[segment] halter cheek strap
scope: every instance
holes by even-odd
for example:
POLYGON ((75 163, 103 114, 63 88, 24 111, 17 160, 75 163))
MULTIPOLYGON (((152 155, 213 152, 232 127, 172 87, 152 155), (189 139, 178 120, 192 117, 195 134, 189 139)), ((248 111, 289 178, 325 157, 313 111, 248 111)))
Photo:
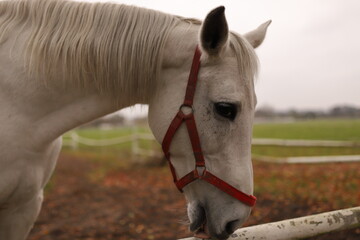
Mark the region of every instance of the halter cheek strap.
POLYGON ((189 76, 184 102, 180 107, 178 112, 172 121, 166 133, 162 143, 162 148, 169 165, 173 178, 175 184, 181 193, 184 187, 195 180, 200 179, 205 181, 213 185, 219 189, 249 206, 254 206, 256 202, 256 197, 251 195, 246 194, 207 171, 198 133, 194 117, 193 102, 200 65, 201 52, 197 46, 193 59, 191 70, 189 76), (170 153, 169 151, 172 140, 179 127, 185 122, 192 148, 195 160, 195 169, 178 180, 175 169, 170 159, 170 153), (186 109, 191 112, 185 113, 186 109))

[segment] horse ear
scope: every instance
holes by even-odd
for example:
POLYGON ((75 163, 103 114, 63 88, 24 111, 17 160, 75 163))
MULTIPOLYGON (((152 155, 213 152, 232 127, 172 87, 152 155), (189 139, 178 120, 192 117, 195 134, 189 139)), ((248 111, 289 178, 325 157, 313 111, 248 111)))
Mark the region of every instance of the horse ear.
POLYGON ((255 48, 256 48, 261 45, 265 37, 268 26, 270 25, 272 21, 270 20, 262 24, 256 29, 245 34, 244 36, 251 45, 255 48))
POLYGON ((218 55, 226 44, 228 40, 228 36, 229 32, 227 23, 224 12, 226 7, 221 6, 216 8, 209 13, 206 17, 202 25, 200 35, 200 41, 202 50, 206 51, 210 55, 218 55))

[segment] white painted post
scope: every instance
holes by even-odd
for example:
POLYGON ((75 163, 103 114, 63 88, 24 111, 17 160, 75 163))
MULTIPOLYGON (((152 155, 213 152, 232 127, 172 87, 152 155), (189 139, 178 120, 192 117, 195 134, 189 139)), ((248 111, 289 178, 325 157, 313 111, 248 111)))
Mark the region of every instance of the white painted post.
POLYGON ((76 134, 73 132, 72 131, 70 135, 71 143, 70 142, 71 149, 75 150, 77 149, 79 144, 78 143, 76 138, 76 134))
POLYGON ((136 127, 134 126, 132 126, 132 139, 131 143, 132 155, 133 161, 136 161, 136 158, 138 153, 138 149, 137 134, 136 127))
MULTIPOLYGON (((246 239, 257 240, 282 240, 301 239, 315 236, 326 233, 360 227, 360 206, 357 207, 318 214, 292 219, 282 221, 258 225, 239 229, 227 240, 242 240, 246 239)), ((193 237, 191 238, 179 239, 182 240, 199 240, 193 237)))

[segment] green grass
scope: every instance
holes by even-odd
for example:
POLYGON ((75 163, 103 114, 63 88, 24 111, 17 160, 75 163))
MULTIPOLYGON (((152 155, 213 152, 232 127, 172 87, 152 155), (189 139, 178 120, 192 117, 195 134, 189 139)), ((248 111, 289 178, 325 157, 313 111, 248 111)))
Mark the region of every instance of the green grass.
POLYGON ((322 140, 337 140, 356 141, 360 141, 360 119, 328 119, 324 120, 315 120, 303 121, 288 123, 272 123, 256 124, 254 125, 253 136, 255 138, 265 138, 288 139, 322 140))
MULTIPOLYGON (((254 125, 253 138, 297 139, 312 140, 328 140, 351 141, 360 142, 360 119, 324 119, 322 120, 317 120, 301 121, 289 123, 263 123, 254 125)), ((274 146, 253 146, 252 151, 253 155, 258 156, 284 157, 297 156, 314 156, 337 155, 347 155, 360 154, 360 147, 296 147, 274 146)))

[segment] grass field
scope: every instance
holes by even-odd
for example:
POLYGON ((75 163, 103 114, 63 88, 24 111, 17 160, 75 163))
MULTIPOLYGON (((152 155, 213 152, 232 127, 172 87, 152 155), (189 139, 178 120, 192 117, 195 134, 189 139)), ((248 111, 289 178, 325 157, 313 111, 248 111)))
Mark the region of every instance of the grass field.
MULTIPOLYGON (((270 123, 254 124, 253 137, 256 138, 294 139, 315 140, 326 140, 351 141, 360 142, 360 119, 328 119, 324 120, 314 120, 285 123, 270 123)), ((355 155, 360 154, 360 147, 295 147, 273 146, 253 146, 252 151, 254 155, 259 156, 285 157, 294 156, 316 156, 339 155, 355 155)))
MULTIPOLYGON (((319 140, 335 140, 360 142, 360 119, 343 119, 337 120, 328 119, 322 120, 303 121, 287 123, 270 123, 254 124, 253 138, 267 138, 290 139, 319 140)), ((287 157, 288 156, 314 156, 337 155, 349 155, 360 154, 360 147, 294 147, 272 146, 253 146, 252 151, 255 156, 287 157)), ((109 130, 91 129, 80 129, 76 130, 77 134, 83 137, 94 139, 110 139, 130 135, 135 131, 139 133, 146 133, 151 134, 150 129, 146 126, 134 128, 130 127, 118 128, 109 130)), ((131 142, 104 147, 91 147, 80 144, 77 149, 83 151, 101 156, 106 155, 113 158, 119 155, 127 157, 131 157, 131 142)), ((160 152, 160 145, 154 141, 139 140, 139 147, 146 149, 154 149, 160 152)), ((69 139, 69 133, 64 135, 64 140, 69 139)), ((69 147, 64 149, 69 151, 69 147)))
MULTIPOLYGON (((132 135, 135 131, 138 134, 148 134, 152 135, 152 134, 149 128, 144 126, 139 127, 126 127, 110 129, 88 128, 82 128, 75 130, 78 135, 85 138, 97 140, 104 139, 114 139, 132 135)), ((100 151, 105 152, 109 151, 122 152, 126 154, 131 154, 131 142, 126 142, 119 144, 111 145, 103 147, 97 147, 89 146, 81 144, 78 145, 78 149, 80 149, 92 152, 100 151)), ((149 149, 160 149, 158 144, 154 141, 144 140, 140 139, 138 143, 140 148, 149 149)), ((63 137, 64 142, 70 140, 70 133, 66 133, 63 137)))
MULTIPOLYGON (((76 130, 76 132, 80 135, 84 137, 95 139, 110 138, 115 138, 132 134, 135 131, 139 133, 151 133, 150 129, 148 127, 144 126, 140 126, 138 127, 126 127, 102 130, 98 128, 81 128, 76 130)), ((69 136, 68 132, 64 137, 66 137, 65 138, 69 136)))
POLYGON ((253 132, 253 138, 265 138, 288 139, 320 140, 333 140, 356 141, 360 141, 360 119, 328 119, 324 120, 315 120, 303 121, 287 123, 271 123, 255 124, 253 132))

